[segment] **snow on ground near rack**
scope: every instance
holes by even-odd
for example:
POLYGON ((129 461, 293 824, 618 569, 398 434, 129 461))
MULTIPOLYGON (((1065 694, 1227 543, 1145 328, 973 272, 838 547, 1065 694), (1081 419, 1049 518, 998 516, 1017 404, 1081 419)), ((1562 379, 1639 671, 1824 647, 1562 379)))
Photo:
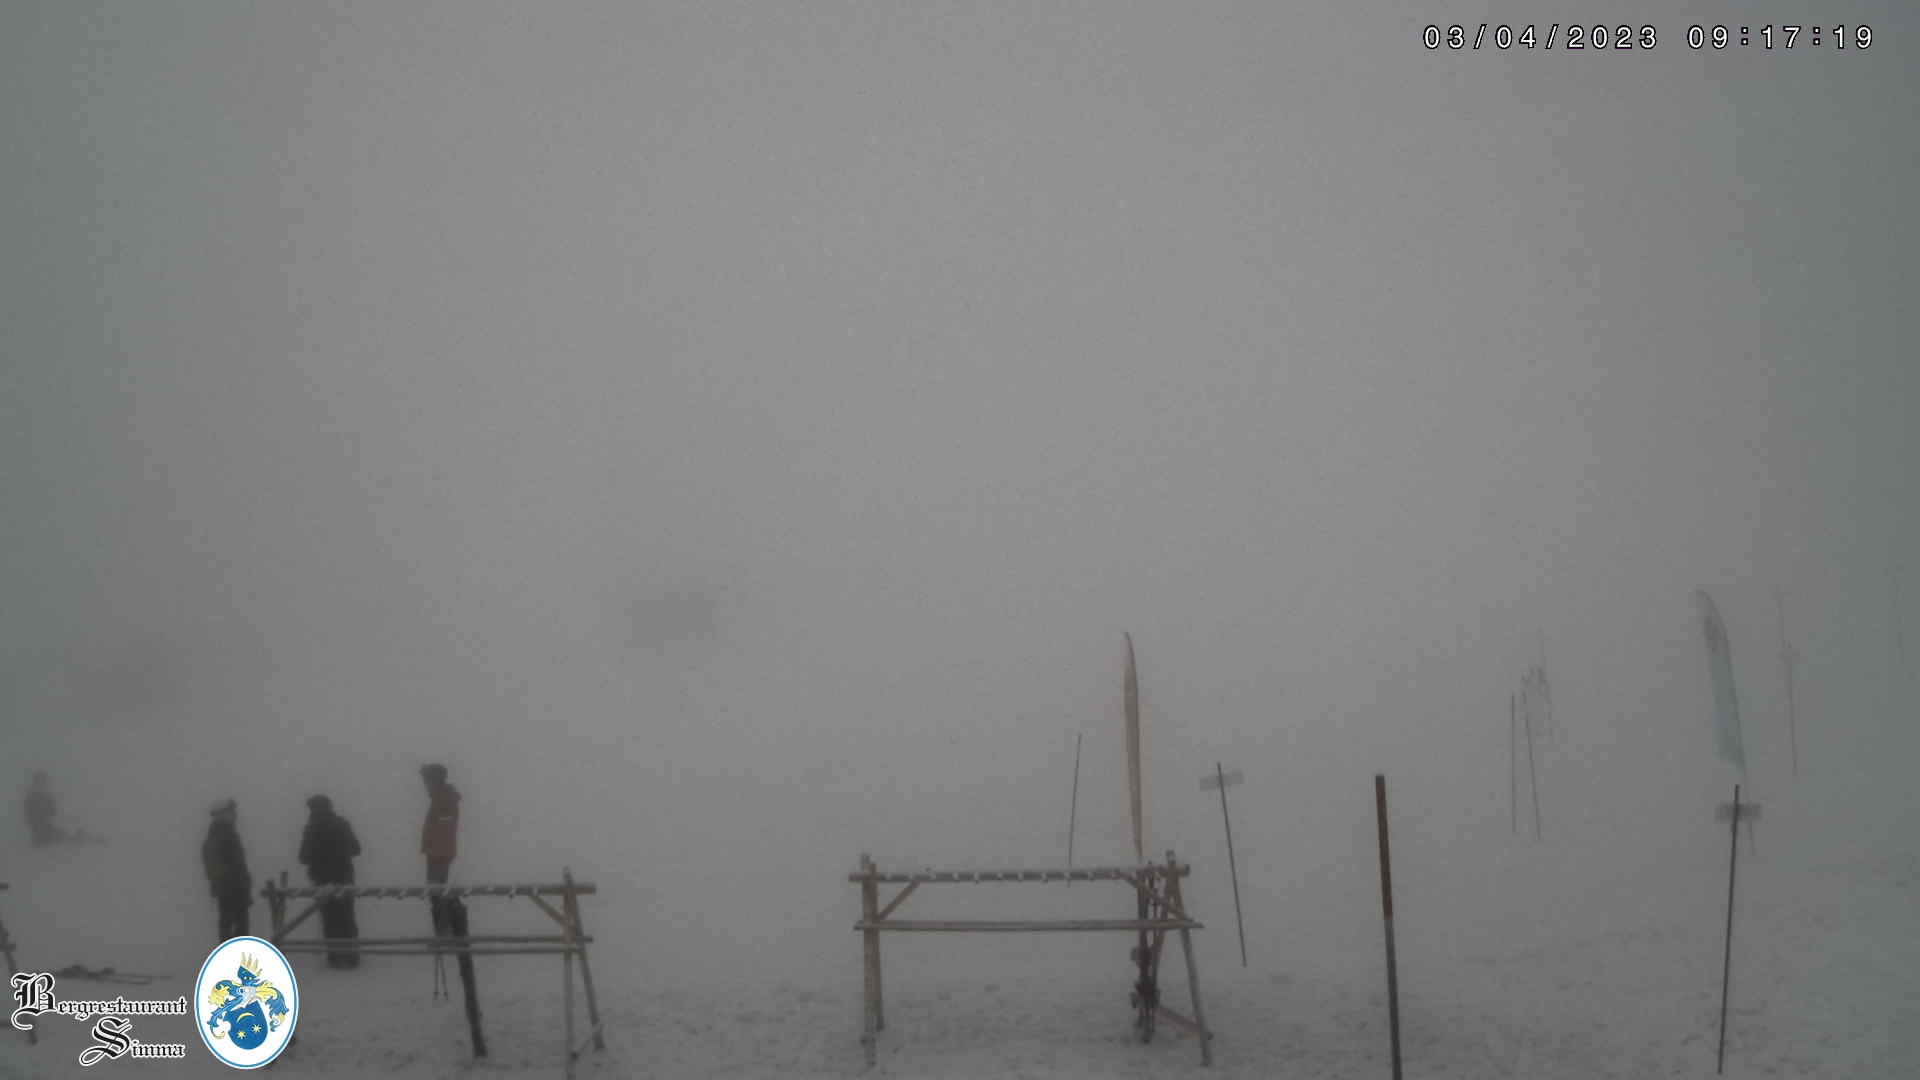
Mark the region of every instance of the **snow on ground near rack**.
MULTIPOLYGON (((1200 972, 1207 1013, 1217 1033, 1215 1069, 1202 1071, 1193 1041, 1165 1031, 1148 1047, 1130 1041, 1125 940, 1116 940, 1113 975, 1105 981, 1047 973, 1048 937, 1024 939, 1026 956, 995 978, 957 980, 918 967, 905 949, 890 953, 888 1019, 877 1075, 896 1077, 1371 1077, 1388 1075, 1383 960, 1377 945, 1345 972, 1289 970, 1284 957, 1259 956, 1253 969, 1214 963, 1200 972)), ((1408 1077, 1701 1077, 1713 1075, 1725 865, 1690 870, 1696 903, 1641 920, 1630 911, 1583 934, 1574 926, 1495 948, 1419 940, 1421 895, 1403 892, 1402 1016, 1408 1077)), ((1866 1078, 1920 1075, 1920 973, 1920 855, 1788 853, 1786 839, 1762 831, 1760 855, 1742 860, 1726 1076, 1866 1078)), ((431 1001, 427 958, 373 958, 351 975, 302 963, 300 1042, 272 1071, 288 1077, 465 1077, 559 1075, 559 964, 556 958, 486 958, 479 971, 490 1059, 470 1061, 460 1006, 431 1001)), ((597 973, 608 1025, 607 1050, 582 1057, 581 1076, 826 1077, 860 1073, 858 946, 847 911, 821 913, 821 933, 845 934, 847 963, 809 985, 780 980, 729 988, 673 988, 604 954, 597 973)), ((52 853, 10 849, 0 910, 26 968, 73 963, 159 971, 196 965, 206 942, 142 937, 140 897, 83 883, 101 880, 111 846, 52 853)), ((135 1037, 188 1043, 186 1063, 122 1061, 81 1069, 82 1025, 51 1017, 35 1047, 17 1032, 0 1039, 0 1075, 98 1075, 103 1069, 153 1077, 221 1075, 186 1019, 139 1020, 135 1037)), ((67 995, 184 994, 185 978, 140 989, 67 982, 67 995)), ((1570 873, 1575 854, 1534 852, 1515 872, 1570 873)), ((1185 1007, 1184 977, 1170 942, 1164 990, 1175 1007, 1185 1007)), ((1230 907, 1215 905, 1207 934, 1232 934, 1230 907)), ((167 925, 206 921, 197 895, 167 925)), ((1375 911, 1302 913, 1301 919, 1373 919, 1375 911)), ((971 936, 943 940, 953 952, 979 947, 971 936)), ((1610 882, 1608 897, 1632 897, 1632 883, 1610 882)))

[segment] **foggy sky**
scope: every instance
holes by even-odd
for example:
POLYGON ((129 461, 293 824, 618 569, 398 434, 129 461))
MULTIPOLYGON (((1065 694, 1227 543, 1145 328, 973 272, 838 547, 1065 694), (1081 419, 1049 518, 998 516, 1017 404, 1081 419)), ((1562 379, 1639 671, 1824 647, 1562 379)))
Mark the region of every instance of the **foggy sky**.
MULTIPOLYGON (((1314 910, 1304 868, 1349 860, 1374 770, 1405 778, 1432 838, 1483 827, 1505 842, 1506 701, 1544 633, 1564 740, 1554 764, 1556 829, 1639 830, 1699 817, 1731 774, 1712 759, 1692 589, 1706 587, 1727 614, 1759 787, 1787 787, 1772 587, 1785 588, 1816 809, 1913 817, 1914 699, 1891 678, 1889 567, 1918 595, 1914 352, 1916 19, 1896 5, 1845 5, 1822 20, 1875 25, 1872 50, 1689 51, 1688 21, 1801 22, 1787 6, 1664 17, 1653 53, 1427 52, 1420 5, 1361 15, 1340 4, 149 3, 0 5, 0 553, 1 781, 53 769, 67 811, 191 851, 215 795, 241 797, 259 864, 283 865, 307 793, 330 790, 368 844, 363 880, 412 880, 420 760, 445 760, 467 793, 467 879, 574 868, 697 924, 702 903, 763 914, 777 882, 803 877, 798 907, 765 918, 849 956, 854 858, 1044 866, 1061 861, 1074 731, 1085 732, 1081 859, 1125 858, 1120 633, 1136 637, 1147 718, 1149 845, 1218 861, 1217 807, 1196 785, 1217 759, 1244 767, 1248 889, 1314 910)), ((1598 3, 1584 18, 1643 23, 1641 10, 1598 3)))

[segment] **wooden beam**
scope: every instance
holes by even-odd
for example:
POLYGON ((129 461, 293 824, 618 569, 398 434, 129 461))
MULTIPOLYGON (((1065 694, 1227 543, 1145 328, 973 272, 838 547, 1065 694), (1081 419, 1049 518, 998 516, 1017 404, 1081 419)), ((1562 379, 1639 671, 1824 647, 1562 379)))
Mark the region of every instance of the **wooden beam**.
MULTIPOLYGON (((557 935, 473 935, 466 938, 441 938, 432 936, 342 939, 308 939, 285 943, 289 945, 324 945, 336 949, 349 947, 399 945, 440 946, 450 948, 460 947, 463 943, 480 944, 568 944, 570 939, 557 935)), ((571 939, 572 942, 587 943, 592 941, 592 937, 582 936, 571 939)))
POLYGON ((904 901, 918 886, 920 882, 910 882, 902 888, 878 914, 875 920, 884 920, 901 905, 904 901))
MULTIPOLYGON (((1133 880, 1135 875, 1143 872, 1150 876, 1164 876, 1169 872, 1167 867, 1155 864, 1142 867, 1103 867, 1064 869, 1033 869, 925 870, 906 872, 871 872, 875 881, 884 884, 934 883, 1000 883, 1048 881, 1133 880)), ((869 871, 849 873, 848 880, 856 884, 867 880, 869 871)), ((1181 864, 1172 871, 1178 876, 1188 876, 1191 868, 1181 864)))
POLYGON ((286 934, 316 913, 319 909, 320 903, 316 901, 310 905, 299 914, 280 927, 274 943, 278 945, 278 939, 286 934))
POLYGON ((1189 1018, 1164 1005, 1158 1005, 1155 1012, 1161 1019, 1165 1020, 1189 1034, 1197 1036, 1203 1034, 1202 1030, 1196 1022, 1189 1018))
POLYGON ((1002 920, 981 921, 967 920, 928 920, 916 921, 896 919, 870 922, 864 920, 853 927, 857 931, 987 932, 1110 931, 1165 931, 1203 929, 1202 924, 1189 920, 1157 919, 1087 919, 1032 921, 1002 920))
POLYGON ((565 930, 573 929, 569 919, 560 911, 537 895, 528 894, 527 898, 565 930))
MULTIPOLYGON (((358 951, 376 957, 432 957, 464 953, 494 957, 555 957, 579 952, 580 948, 567 945, 473 945, 469 947, 443 947, 439 945, 406 945, 402 947, 389 947, 385 945, 370 945, 358 951)), ((283 953, 323 953, 357 945, 345 940, 334 940, 334 942, 292 942, 277 947, 283 953)))
MULTIPOLYGON (((327 899, 351 897, 410 899, 415 898, 489 896, 564 896, 569 888, 564 884, 465 885, 412 885, 408 886, 328 885, 283 889, 278 890, 281 896, 288 898, 327 899)), ((594 884, 581 882, 571 886, 575 895, 594 895, 598 890, 594 884)), ((268 895, 269 889, 262 889, 262 896, 268 895)))
POLYGON ((598 1049, 604 1049, 604 1044, 602 1040, 602 1034, 604 1027, 604 1022, 595 1022, 588 1034, 572 1052, 572 1056, 576 1059, 584 1052, 589 1044, 599 1043, 598 1049))

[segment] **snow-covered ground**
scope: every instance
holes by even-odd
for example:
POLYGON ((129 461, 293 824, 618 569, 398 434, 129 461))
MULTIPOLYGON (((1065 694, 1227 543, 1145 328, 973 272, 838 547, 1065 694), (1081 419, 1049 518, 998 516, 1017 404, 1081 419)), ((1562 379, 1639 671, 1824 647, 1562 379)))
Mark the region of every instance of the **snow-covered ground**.
MULTIPOLYGON (((1468 882, 1400 882, 1402 1023, 1408 1077, 1689 1077, 1713 1075, 1726 849, 1681 865, 1643 866, 1647 880, 1582 878, 1593 853, 1566 846, 1516 844, 1498 869, 1468 882), (1433 932, 1435 909, 1472 902, 1488 912, 1475 935, 1433 932), (1501 908, 1502 897, 1528 897, 1525 911, 1501 908)), ((1728 1077, 1907 1077, 1920 1075, 1920 855, 1819 843, 1788 825, 1763 825, 1757 856, 1742 850, 1726 1072, 1728 1077)), ((1091 947, 1053 937, 889 941, 888 1018, 878 1074, 899 1077, 1202 1077, 1194 1042, 1164 1031, 1151 1046, 1129 1042, 1127 941, 1115 937, 1109 978, 1060 975, 1047 957, 1091 947), (961 979, 938 968, 940 956, 1002 948, 1001 975, 961 979)), ((607 1050, 582 1058, 582 1076, 838 1077, 861 1072, 858 952, 849 910, 821 911, 818 933, 844 936, 846 963, 809 982, 775 978, 731 987, 676 988, 670 975, 621 962, 618 942, 602 945, 596 974, 608 1020, 607 1050)), ((460 1005, 433 1001, 426 958, 372 958, 355 974, 301 963, 300 1043, 274 1069, 285 1076, 397 1075, 406 1077, 559 1075, 561 1009, 556 958, 488 958, 478 968, 490 1059, 470 1061, 460 1005)), ((1256 936, 1252 968, 1218 962, 1234 928, 1226 896, 1205 896, 1206 935, 1216 935, 1201 973, 1207 1013, 1217 1033, 1214 1077, 1374 1077, 1387 1075, 1387 1019, 1376 907, 1289 913, 1288 926, 1367 926, 1375 939, 1345 966, 1296 967, 1256 936)), ((186 929, 212 920, 202 896, 174 887, 156 856, 121 843, 51 852, 9 846, 0 909, 27 969, 75 964, 177 974, 140 991, 156 997, 182 994, 209 946, 186 929), (127 864, 152 866, 152 892, 142 893, 127 864)), ((82 1025, 48 1017, 36 1047, 15 1032, 0 1040, 0 1071, 8 1075, 221 1075, 186 1020, 141 1020, 135 1037, 189 1044, 186 1063, 120 1061, 81 1069, 82 1025)), ((384 933, 425 914, 392 902, 368 919, 384 933)), ((1179 968, 1169 965, 1165 990, 1176 1007, 1186 1003, 1179 968)), ((66 982, 66 995, 123 988, 66 982)), ((475 920, 505 918, 478 900, 475 920)))

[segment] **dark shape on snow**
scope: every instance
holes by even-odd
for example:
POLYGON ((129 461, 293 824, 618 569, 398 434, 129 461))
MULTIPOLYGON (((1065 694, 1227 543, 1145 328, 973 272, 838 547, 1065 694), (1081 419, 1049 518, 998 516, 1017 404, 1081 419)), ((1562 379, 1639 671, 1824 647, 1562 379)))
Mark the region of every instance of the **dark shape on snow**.
POLYGON ((33 775, 25 800, 25 815, 32 843, 36 846, 45 846, 64 842, 67 838, 65 833, 55 825, 56 804, 50 789, 48 774, 44 771, 36 771, 33 775))
POLYGON ((32 844, 37 847, 67 844, 103 843, 105 838, 88 834, 84 829, 66 830, 55 824, 57 810, 46 771, 35 771, 24 802, 26 820, 32 844))

